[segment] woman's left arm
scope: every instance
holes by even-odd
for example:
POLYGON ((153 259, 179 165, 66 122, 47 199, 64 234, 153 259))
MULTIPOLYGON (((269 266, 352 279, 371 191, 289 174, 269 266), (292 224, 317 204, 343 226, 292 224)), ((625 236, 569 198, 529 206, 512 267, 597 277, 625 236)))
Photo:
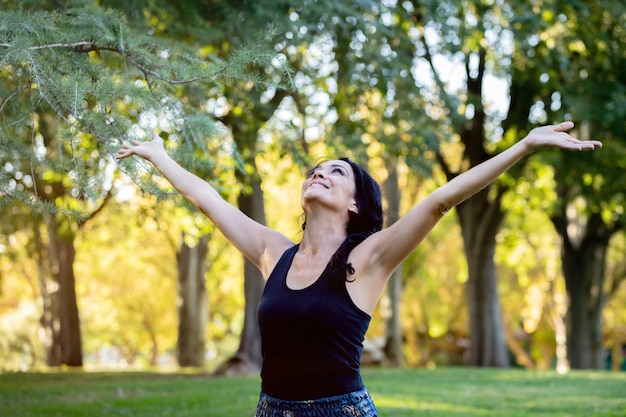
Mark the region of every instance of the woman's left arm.
POLYGON ((539 149, 546 147, 554 147, 572 150, 591 150, 603 145, 598 141, 580 141, 567 133, 574 125, 571 121, 535 128, 523 139, 501 153, 474 167, 440 187, 420 202, 394 224, 370 237, 363 248, 376 263, 380 276, 389 275, 398 264, 416 248, 443 216, 455 206, 461 203, 490 184, 519 160, 539 149))

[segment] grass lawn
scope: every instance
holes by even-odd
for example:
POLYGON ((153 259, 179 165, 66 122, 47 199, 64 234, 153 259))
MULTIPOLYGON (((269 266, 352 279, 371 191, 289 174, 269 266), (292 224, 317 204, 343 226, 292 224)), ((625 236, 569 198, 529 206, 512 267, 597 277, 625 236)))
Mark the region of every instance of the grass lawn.
MULTIPOLYGON (((550 372, 472 368, 441 368, 431 371, 423 369, 400 370, 383 368, 363 370, 364 379, 382 417, 406 417, 410 416, 453 417, 503 416, 512 417, 626 417, 626 372, 619 373, 578 371, 563 375, 550 372)), ((64 372, 0 374, 0 417, 214 417, 253 417, 260 384, 259 378, 215 378, 197 374, 136 372, 95 372, 68 371, 64 372)))

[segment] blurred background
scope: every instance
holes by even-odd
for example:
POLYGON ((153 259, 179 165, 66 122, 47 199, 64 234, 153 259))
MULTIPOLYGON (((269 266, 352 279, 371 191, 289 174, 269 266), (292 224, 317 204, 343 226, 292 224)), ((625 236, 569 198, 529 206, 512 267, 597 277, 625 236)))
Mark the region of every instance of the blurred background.
POLYGON ((580 153, 552 150, 530 155, 490 187, 449 213, 422 245, 395 272, 373 318, 365 345, 364 364, 431 368, 452 365, 511 367, 534 369, 626 369, 626 202, 626 4, 620 0, 453 0, 421 1, 264 0, 0 1, 0 371, 23 371, 62 367, 97 369, 197 368, 224 375, 257 373, 262 364, 255 310, 264 285, 257 271, 241 257, 200 213, 184 202, 144 160, 113 160, 121 143, 161 134, 170 153, 248 215, 299 242, 301 230, 300 184, 318 159, 347 156, 368 168, 384 189, 386 224, 390 224, 435 188, 513 144, 538 125, 574 120, 574 136, 604 141, 603 150, 580 153))

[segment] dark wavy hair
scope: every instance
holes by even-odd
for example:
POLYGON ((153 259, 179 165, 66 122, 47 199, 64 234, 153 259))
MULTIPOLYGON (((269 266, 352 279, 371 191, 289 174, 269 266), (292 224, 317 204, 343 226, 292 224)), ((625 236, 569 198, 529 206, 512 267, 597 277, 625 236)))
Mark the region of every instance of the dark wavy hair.
POLYGON ((358 213, 351 212, 346 228, 347 236, 342 244, 330 261, 330 265, 333 269, 346 271, 346 281, 353 281, 348 279, 348 275, 353 275, 355 271, 351 264, 347 262, 347 258, 353 249, 370 235, 381 230, 383 225, 382 193, 379 185, 364 168, 347 158, 340 158, 340 160, 347 162, 351 167, 354 173, 355 183, 355 197, 358 213))

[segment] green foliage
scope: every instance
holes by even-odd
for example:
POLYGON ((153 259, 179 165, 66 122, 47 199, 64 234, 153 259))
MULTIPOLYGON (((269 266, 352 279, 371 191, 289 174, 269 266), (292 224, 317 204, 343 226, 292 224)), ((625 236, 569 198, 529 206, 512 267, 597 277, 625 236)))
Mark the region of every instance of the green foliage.
POLYGON ((577 133, 584 138, 596 138, 604 141, 605 149, 597 155, 563 155, 559 179, 561 185, 570 188, 593 201, 591 210, 596 211, 602 204, 609 204, 614 209, 621 205, 621 218, 625 219, 623 209, 625 184, 626 126, 626 71, 620 70, 626 68, 626 53, 623 46, 626 42, 626 8, 622 2, 604 1, 600 2, 579 1, 569 4, 563 4, 559 10, 568 20, 561 47, 564 64, 562 71, 556 79, 561 86, 562 100, 574 119, 581 121, 577 133))
MULTIPOLYGON (((95 200, 103 193, 96 191, 93 173, 85 168, 89 164, 101 170, 111 163, 110 155, 115 153, 121 142, 147 136, 140 130, 155 128, 148 119, 153 118, 160 120, 161 129, 176 133, 183 139, 181 154, 202 152, 205 160, 210 151, 205 144, 207 138, 219 145, 218 130, 208 117, 193 109, 199 99, 188 94, 199 84, 206 88, 237 79, 257 85, 277 85, 274 81, 265 77, 263 71, 251 71, 252 68, 274 67, 288 74, 287 67, 277 59, 269 41, 277 33, 271 27, 257 32, 257 37, 231 50, 228 56, 220 57, 198 44, 166 37, 161 29, 166 22, 141 18, 130 20, 122 12, 81 2, 81 7, 45 10, 39 8, 13 7, 0 15, 0 114, 2 125, 0 132, 0 159, 11 163, 12 170, 3 169, 0 184, 3 194, 0 204, 7 204, 9 197, 23 202, 40 211, 55 211, 59 208, 41 199, 33 183, 36 179, 26 173, 33 164, 41 166, 43 172, 69 175, 72 184, 84 198, 95 200), (43 152, 35 146, 38 134, 41 113, 57 119, 59 135, 56 149, 43 152)), ((126 161, 122 166, 131 176, 137 178, 137 169, 126 161)), ((214 169, 214 163, 199 169, 210 172, 214 169)))

